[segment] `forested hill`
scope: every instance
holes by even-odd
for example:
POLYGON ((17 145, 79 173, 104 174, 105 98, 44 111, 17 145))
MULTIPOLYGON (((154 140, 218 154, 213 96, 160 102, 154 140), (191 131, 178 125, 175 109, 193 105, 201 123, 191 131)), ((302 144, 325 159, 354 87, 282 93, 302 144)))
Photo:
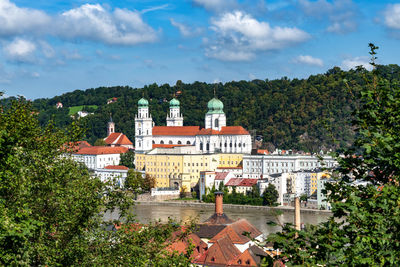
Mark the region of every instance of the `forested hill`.
MULTIPOLYGON (((275 147, 301 149, 307 151, 316 151, 345 145, 350 143, 354 134, 350 126, 351 114, 357 104, 357 93, 361 86, 365 86, 364 78, 371 74, 364 69, 342 71, 339 67, 328 70, 325 74, 313 75, 305 79, 288 79, 243 81, 213 84, 198 82, 186 84, 179 81, 173 86, 167 84, 161 85, 154 84, 137 89, 125 86, 103 87, 83 91, 78 90, 48 99, 38 99, 33 101, 34 106, 39 112, 40 123, 46 124, 52 117, 58 126, 62 127, 72 122, 68 107, 98 105, 98 109, 85 108, 95 113, 82 119, 87 125, 87 140, 93 144, 95 140, 106 136, 106 127, 111 112, 117 131, 125 133, 133 142, 134 138, 134 117, 137 112, 137 101, 143 96, 149 100, 151 113, 156 125, 164 125, 169 105, 169 101, 177 91, 182 92, 177 96, 181 104, 181 111, 184 116, 184 125, 197 125, 204 126, 204 118, 207 108, 207 102, 213 97, 215 88, 217 97, 222 100, 227 118, 227 125, 241 125, 249 130, 256 130, 257 135, 262 135, 265 146, 273 144, 275 147), (115 103, 107 104, 107 100, 114 97, 119 98, 115 103), (65 108, 55 109, 56 102, 61 102, 65 108)), ((389 80, 394 83, 400 80, 400 67, 396 65, 378 66, 379 71, 389 80)))

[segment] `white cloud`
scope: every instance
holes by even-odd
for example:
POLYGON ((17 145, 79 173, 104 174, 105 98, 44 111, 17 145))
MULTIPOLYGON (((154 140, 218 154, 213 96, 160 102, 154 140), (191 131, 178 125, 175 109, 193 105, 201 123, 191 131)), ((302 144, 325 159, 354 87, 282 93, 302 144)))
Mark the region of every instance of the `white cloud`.
POLYGON ((172 25, 177 28, 184 37, 188 37, 197 35, 201 33, 202 32, 201 28, 196 28, 194 29, 182 23, 180 23, 176 21, 172 18, 170 18, 171 25, 172 25))
MULTIPOLYGON (((239 61, 250 60, 255 57, 256 52, 269 50, 282 49, 288 46, 303 42, 310 38, 309 34, 297 28, 281 27, 272 27, 266 22, 256 20, 251 16, 240 11, 236 11, 231 13, 225 13, 217 19, 214 17, 211 21, 211 28, 216 34, 216 40, 210 43, 206 51, 206 56, 228 61, 239 61)), ((209 44, 208 40, 204 43, 209 44)))
POLYGON ((362 56, 364 57, 359 57, 349 58, 342 61, 341 67, 345 70, 354 69, 358 66, 362 66, 366 69, 368 70, 372 70, 372 65, 369 64, 369 59, 370 58, 362 56))
POLYGON ((27 8, 22 8, 18 7, 13 3, 8 0, 0 0, 0 36, 10 36, 27 33, 38 32, 44 29, 44 26, 48 25, 51 19, 48 15, 41 11, 27 8))
POLYGON ((10 61, 21 62, 32 62, 34 58, 34 54, 36 50, 36 46, 33 42, 26 40, 18 38, 6 45, 3 49, 6 56, 10 61))
MULTIPOLYGON (((64 39, 81 40, 90 40, 112 45, 133 45, 141 43, 152 42, 157 41, 158 32, 143 21, 140 12, 117 8, 113 10, 109 10, 98 4, 86 4, 76 8, 68 10, 61 14, 55 15, 51 15, 39 10, 19 7, 8 0, 0 0, 0 36, 12 36, 16 37, 22 35, 33 36, 57 36, 64 39)), ((49 56, 52 52, 49 50, 44 54, 49 56)), ((165 8, 165 5, 156 8, 165 8)))
POLYGON ((40 44, 43 55, 47 58, 54 58, 54 57, 56 53, 54 49, 51 45, 44 41, 39 41, 39 46, 40 44))
POLYGON ((142 20, 139 12, 116 8, 112 13, 107 11, 99 4, 94 5, 86 4, 77 8, 64 12, 59 18, 57 30, 59 36, 70 39, 83 39, 103 42, 107 44, 122 45, 132 45, 140 43, 152 42, 157 39, 157 33, 148 25, 142 20))
POLYGON ((148 8, 142 10, 141 13, 143 14, 154 11, 160 10, 164 10, 168 8, 169 6, 168 4, 165 4, 161 5, 148 8))
POLYGON ((192 1, 194 5, 202 7, 209 11, 215 12, 219 12, 225 10, 231 9, 237 7, 238 5, 237 1, 235 0, 192 0, 192 1))
POLYGON ((314 17, 318 19, 328 19, 330 24, 326 29, 327 32, 340 33, 346 33, 355 31, 357 28, 357 21, 356 23, 357 14, 355 6, 352 0, 336 0, 329 2, 326 0, 308 1, 310 0, 299 0, 299 5, 303 12, 308 16, 314 17))
POLYGON ((388 5, 384 12, 384 20, 387 27, 398 30, 399 28, 400 30, 400 4, 394 4, 392 5, 388 5))
POLYGON ((322 67, 323 65, 323 61, 321 59, 312 57, 313 56, 307 55, 300 55, 293 60, 294 63, 303 64, 318 66, 322 67))

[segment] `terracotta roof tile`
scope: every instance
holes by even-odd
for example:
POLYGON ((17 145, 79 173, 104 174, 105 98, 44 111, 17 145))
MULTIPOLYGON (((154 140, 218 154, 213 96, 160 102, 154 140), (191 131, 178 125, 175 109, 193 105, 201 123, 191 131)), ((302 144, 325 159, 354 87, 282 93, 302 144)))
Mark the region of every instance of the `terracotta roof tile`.
POLYGON ((208 250, 207 255, 205 262, 205 265, 216 266, 220 265, 224 265, 226 266, 234 259, 238 258, 241 254, 241 253, 232 242, 228 236, 224 236, 216 241, 208 250))
POLYGON ((117 165, 107 165, 109 166, 105 166, 104 169, 108 169, 119 170, 129 170, 129 168, 125 166, 117 165))
POLYGON ((210 128, 207 129, 203 128, 196 134, 199 135, 216 135, 220 134, 220 131, 214 130, 210 128))
POLYGON ((128 152, 129 149, 125 147, 115 147, 97 146, 93 146, 89 147, 86 147, 79 150, 76 154, 94 155, 107 154, 119 154, 128 152))
POLYGON ((231 224, 226 226, 223 230, 216 235, 208 242, 213 243, 214 243, 221 238, 225 236, 229 236, 233 243, 238 244, 244 244, 250 241, 251 240, 250 238, 255 238, 260 235, 262 234, 259 230, 252 225, 246 220, 245 219, 241 219, 231 224), (249 233, 250 239, 248 236, 244 235, 244 233, 249 233))
POLYGON ((249 132, 245 130, 242 126, 224 126, 226 127, 222 127, 220 133, 218 134, 223 135, 249 135, 249 132))
POLYGON ((109 145, 115 144, 118 145, 133 145, 133 144, 126 135, 125 135, 121 133, 111 133, 109 136, 104 139, 105 143, 109 145))
POLYGON ((240 178, 232 178, 224 185, 229 186, 246 186, 251 187, 256 184, 257 184, 258 179, 240 178))
POLYGON ((155 136, 164 136, 162 135, 169 136, 195 136, 199 131, 200 127, 198 126, 154 126, 152 130, 152 135, 155 136))
POLYGON ((87 147, 91 147, 91 145, 86 141, 79 141, 75 142, 69 142, 65 144, 63 149, 67 149, 66 150, 71 152, 75 152, 81 149, 82 148, 87 147))
POLYGON ((220 173, 216 173, 215 180, 224 180, 229 173, 230 172, 218 172, 220 173))

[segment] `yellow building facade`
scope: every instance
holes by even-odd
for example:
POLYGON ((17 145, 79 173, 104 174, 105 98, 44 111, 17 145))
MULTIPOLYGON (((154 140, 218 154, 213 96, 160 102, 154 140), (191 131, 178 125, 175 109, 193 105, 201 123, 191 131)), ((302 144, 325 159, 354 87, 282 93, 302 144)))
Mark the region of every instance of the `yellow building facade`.
POLYGON ((192 188, 197 185, 200 177, 200 172, 205 171, 214 171, 219 167, 236 167, 241 166, 243 154, 192 154, 187 151, 180 149, 156 149, 148 154, 135 154, 135 163, 136 169, 154 177, 156 181, 156 187, 175 187, 184 188, 186 192, 190 192, 192 188))

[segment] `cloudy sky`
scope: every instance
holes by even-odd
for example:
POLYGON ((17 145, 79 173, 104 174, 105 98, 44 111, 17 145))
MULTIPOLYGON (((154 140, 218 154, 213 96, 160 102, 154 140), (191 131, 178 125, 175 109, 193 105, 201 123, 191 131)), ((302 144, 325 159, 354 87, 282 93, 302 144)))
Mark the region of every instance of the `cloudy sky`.
POLYGON ((85 0, 0 0, 0 88, 7 96, 22 95, 28 98, 49 97, 70 91, 101 86, 124 85, 138 87, 155 82, 159 84, 167 83, 174 84, 178 80, 189 83, 194 81, 223 82, 234 80, 273 79, 285 76, 292 78, 304 78, 311 74, 322 73, 335 66, 347 69, 360 65, 368 66, 368 43, 372 42, 379 47, 378 62, 382 64, 400 64, 400 2, 393 1, 311 0, 176 0, 172 1, 140 0, 99 1, 85 0))

